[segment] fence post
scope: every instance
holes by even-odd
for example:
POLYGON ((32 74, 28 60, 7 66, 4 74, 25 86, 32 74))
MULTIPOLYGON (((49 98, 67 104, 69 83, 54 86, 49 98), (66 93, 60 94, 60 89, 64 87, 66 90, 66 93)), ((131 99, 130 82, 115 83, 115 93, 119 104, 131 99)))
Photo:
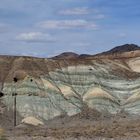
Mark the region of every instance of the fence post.
MULTIPOLYGON (((16 126, 17 122, 16 123, 17 119, 16 116, 17 118, 16 114, 17 116, 16 109, 17 102, 16 98, 17 94, 16 91, 16 87, 15 85, 15 90, 13 94, 11 95, 14 96, 14 126, 16 126)), ((15 76, 13 79, 13 80, 15 84, 18 80, 15 76)))

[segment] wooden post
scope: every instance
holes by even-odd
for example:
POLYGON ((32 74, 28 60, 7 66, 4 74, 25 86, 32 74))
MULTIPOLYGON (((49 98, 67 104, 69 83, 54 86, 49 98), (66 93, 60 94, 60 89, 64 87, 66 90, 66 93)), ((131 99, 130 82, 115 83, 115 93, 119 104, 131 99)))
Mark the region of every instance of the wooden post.
POLYGON ((17 123, 16 122, 17 118, 16 120, 16 97, 17 93, 13 93, 12 96, 14 96, 14 102, 13 115, 14 125, 15 127, 17 123))
POLYGON ((16 126, 16 119, 17 121, 16 116, 16 93, 14 93, 14 126, 16 126))
MULTIPOLYGON (((14 125, 15 127, 17 123, 16 120, 17 120, 16 115, 17 114, 16 111, 16 106, 17 102, 16 99, 17 93, 16 92, 16 88, 15 86, 15 90, 13 94, 14 98, 14 125)), ((15 83, 19 80, 15 77, 14 76, 13 80, 15 83)))

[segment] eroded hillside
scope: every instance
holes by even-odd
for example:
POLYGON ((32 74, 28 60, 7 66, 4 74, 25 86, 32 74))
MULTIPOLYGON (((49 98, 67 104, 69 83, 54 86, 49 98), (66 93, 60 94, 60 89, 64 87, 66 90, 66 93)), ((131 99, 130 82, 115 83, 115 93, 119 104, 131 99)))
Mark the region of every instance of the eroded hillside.
POLYGON ((0 72, 1 92, 5 93, 1 99, 9 109, 13 109, 14 100, 13 93, 17 93, 17 110, 19 114, 23 117, 33 116, 39 118, 43 120, 47 120, 55 117, 61 115, 67 115, 71 116, 80 112, 84 109, 87 108, 95 109, 102 113, 109 113, 114 114, 118 113, 123 110, 130 114, 135 114, 140 115, 140 51, 137 49, 132 50, 119 52, 103 54, 92 56, 85 55, 82 57, 71 53, 72 57, 66 55, 64 56, 46 59, 27 57, 16 57, 0 56, 0 72), (14 78, 16 78, 18 82, 14 82, 14 78))

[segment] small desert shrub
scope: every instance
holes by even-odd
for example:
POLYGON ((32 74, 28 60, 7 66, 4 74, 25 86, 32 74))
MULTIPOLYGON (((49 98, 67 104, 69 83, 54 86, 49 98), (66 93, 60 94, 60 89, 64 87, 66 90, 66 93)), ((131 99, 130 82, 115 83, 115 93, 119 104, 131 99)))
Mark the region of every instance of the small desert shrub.
POLYGON ((0 128, 0 140, 7 140, 7 137, 6 139, 4 129, 0 128))
POLYGON ((2 136, 1 138, 0 136, 0 140, 9 140, 4 136, 2 136))

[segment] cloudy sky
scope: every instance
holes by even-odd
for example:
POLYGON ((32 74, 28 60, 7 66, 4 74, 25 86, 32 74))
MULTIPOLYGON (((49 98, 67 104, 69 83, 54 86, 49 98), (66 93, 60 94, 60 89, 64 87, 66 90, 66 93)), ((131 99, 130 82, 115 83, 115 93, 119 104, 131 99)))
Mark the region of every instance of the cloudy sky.
POLYGON ((132 43, 140 45, 140 0, 0 0, 0 54, 17 55, 25 55, 43 57, 48 57, 56 55, 60 53, 70 51, 75 52, 80 54, 83 53, 93 54, 104 51, 116 46, 128 43, 132 43))

